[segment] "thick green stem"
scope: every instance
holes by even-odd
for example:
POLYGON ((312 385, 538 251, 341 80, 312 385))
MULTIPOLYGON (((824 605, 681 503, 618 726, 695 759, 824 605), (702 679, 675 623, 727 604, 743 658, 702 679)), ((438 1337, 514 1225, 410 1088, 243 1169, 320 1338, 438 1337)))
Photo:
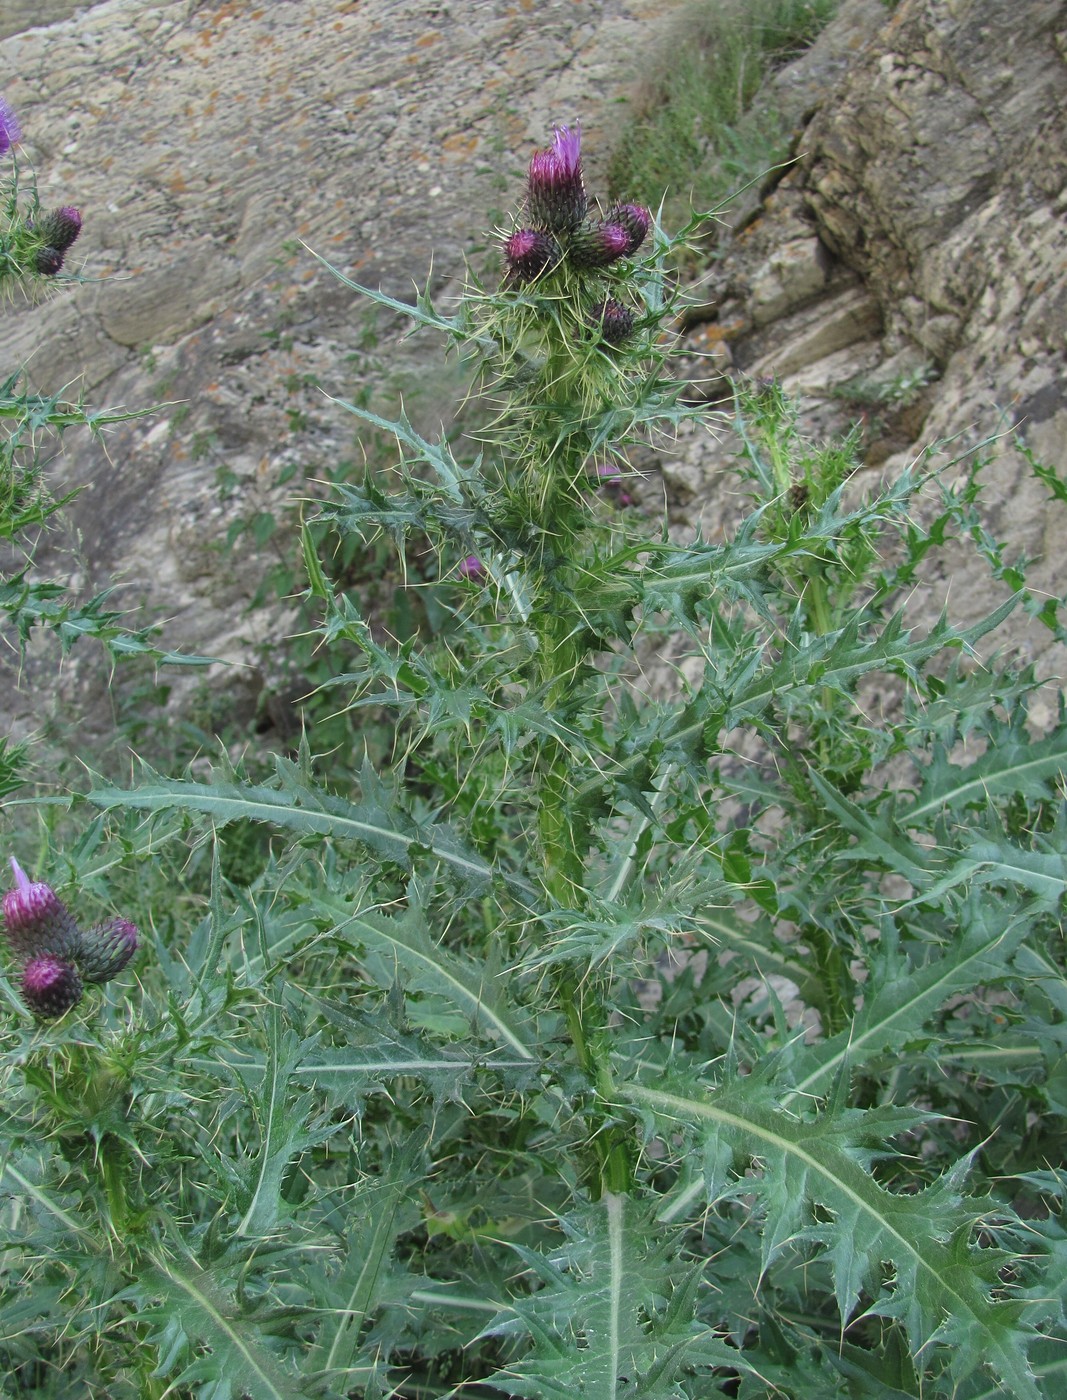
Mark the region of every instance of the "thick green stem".
MULTIPOLYGON (((578 906, 584 893, 584 861, 580 834, 574 829, 569 798, 574 786, 573 758, 564 745, 554 736, 546 736, 542 743, 538 764, 538 821, 546 888, 560 904, 578 906)), ((576 681, 580 660, 571 620, 558 609, 557 594, 547 606, 542 606, 537 617, 539 683, 543 688, 545 708, 556 716, 567 716, 570 692, 576 681)))
POLYGON ((552 744, 554 752, 543 756, 547 761, 541 771, 539 798, 539 833, 544 864, 546 889, 560 905, 573 907, 579 905, 584 891, 584 869, 580 855, 575 848, 575 837, 567 812, 567 791, 573 784, 565 751, 557 744, 552 744))
POLYGON ((817 561, 812 572, 808 576, 805 586, 805 596, 808 606, 808 618, 813 631, 820 636, 828 634, 832 627, 832 619, 828 592, 823 572, 823 561, 817 561))
POLYGON ((128 1227, 128 1221, 125 1170, 127 1164, 125 1151, 106 1136, 100 1147, 100 1165, 108 1204, 111 1227, 118 1236, 124 1235, 128 1227))
MULTIPOLYGON (((573 432, 525 458, 521 464, 524 516, 536 529, 527 555, 528 577, 533 583, 527 620, 537 639, 530 677, 545 707, 564 729, 575 728, 581 701, 578 691, 587 661, 586 625, 572 594, 574 565, 563 561, 580 558, 580 541, 590 522, 583 477, 590 468, 590 444, 580 432, 573 432)), ((586 1108, 590 1147, 585 1178, 594 1197, 633 1190, 637 1152, 632 1128, 616 1119, 605 1034, 609 1014, 597 982, 566 969, 557 975, 556 990, 566 1021, 575 1058, 593 1094, 586 1108)), ((556 908, 582 910, 588 903, 586 864, 591 826, 574 792, 590 774, 577 764, 573 748, 554 735, 541 736, 533 774, 536 789, 538 833, 545 891, 556 908)), ((555 405, 561 422, 578 422, 590 402, 572 345, 547 346, 538 393, 539 401, 555 405)))
MULTIPOLYGON (((596 1199, 605 1193, 625 1194, 633 1188, 635 1153, 632 1132, 614 1121, 606 1047, 600 1037, 606 1022, 606 1011, 594 982, 580 981, 569 971, 560 976, 556 987, 578 1064, 588 1078, 595 1095, 591 1113, 589 1187, 596 1199)), ((588 842, 584 821, 574 812, 573 795, 576 777, 573 756, 557 738, 547 735, 542 742, 535 772, 538 786, 538 826, 546 892, 558 907, 581 908, 586 900, 585 852, 588 842)), ((550 602, 536 609, 533 618, 538 638, 538 684, 543 687, 546 707, 564 719, 572 707, 572 694, 583 660, 576 622, 560 605, 562 590, 553 589, 550 602)))
POLYGON ((627 1194, 632 1190, 635 1179, 636 1157, 632 1130, 614 1120, 613 1099, 613 1083, 610 1072, 608 1049, 600 1034, 605 1017, 599 998, 594 998, 590 990, 568 975, 559 982, 559 992, 578 1061, 595 1088, 595 1097, 591 1138, 592 1160, 590 1164, 589 1185, 594 1199, 599 1199, 604 1193, 627 1194), (591 1027, 588 1022, 595 1017, 597 1023, 591 1027))
MULTIPOLYGON (((807 607, 809 625, 816 635, 825 636, 830 632, 833 624, 829 594, 822 560, 816 559, 804 585, 804 595, 807 607)), ((835 699, 831 691, 824 687, 821 693, 823 708, 828 713, 832 713, 835 699)), ((828 745, 824 742, 820 748, 823 767, 829 764, 831 755, 828 750, 828 745)))

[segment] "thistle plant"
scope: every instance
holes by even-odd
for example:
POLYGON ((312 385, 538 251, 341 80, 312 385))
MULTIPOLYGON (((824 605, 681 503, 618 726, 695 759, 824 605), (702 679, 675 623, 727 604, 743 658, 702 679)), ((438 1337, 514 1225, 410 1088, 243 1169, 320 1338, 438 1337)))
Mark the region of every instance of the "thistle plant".
MULTIPOLYGON (((1037 732, 1028 721, 1036 676, 978 648, 1017 609, 1063 640, 1057 600, 1036 600, 978 516, 980 461, 856 492, 856 443, 808 444, 778 387, 739 393, 735 423, 752 510, 729 540, 680 542, 620 503, 634 445, 706 416, 669 372, 678 245, 640 205, 599 209, 584 187, 578 130, 563 128, 533 159, 513 227, 499 230, 500 285, 474 279, 454 313, 357 288, 469 359, 480 412, 464 440, 434 441, 361 405, 351 410, 397 442, 394 480, 342 483, 320 517, 344 536, 433 552, 453 609, 434 637, 395 641, 333 577, 310 523, 301 540, 321 641, 351 659, 327 688, 337 707, 394 718, 393 762, 379 772, 357 753, 314 754, 314 732, 261 783, 234 767, 93 788, 85 836, 63 853, 73 886, 140 888, 148 910, 138 998, 4 1040, 6 1265, 23 1288, 0 1306, 0 1338, 18 1393, 57 1394, 76 1367, 88 1393, 230 1397, 705 1397, 1055 1397, 1063 1378, 1063 911, 1067 713, 1037 732), (971 540, 1011 588, 981 624, 910 626, 904 611, 922 561, 954 535, 971 540), (250 821, 271 837, 254 880, 226 881, 227 842, 250 821)), ((51 963, 32 973, 42 999, 70 995, 51 963)))

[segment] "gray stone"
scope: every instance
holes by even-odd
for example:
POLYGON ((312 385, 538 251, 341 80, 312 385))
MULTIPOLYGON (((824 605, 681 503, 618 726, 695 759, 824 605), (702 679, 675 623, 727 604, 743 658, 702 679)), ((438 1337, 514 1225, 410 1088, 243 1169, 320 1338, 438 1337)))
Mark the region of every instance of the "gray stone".
MULTIPOLYGON (((1020 446, 1067 477, 1067 240, 1063 226, 1067 204, 1067 75, 1063 5, 1056 0, 903 1, 892 11, 846 0, 819 44, 838 54, 847 28, 851 48, 797 134, 799 160, 726 246, 707 295, 736 365, 751 375, 776 375, 802 396, 802 425, 821 433, 844 430, 852 419, 870 423, 866 459, 885 474, 915 460, 930 446, 936 463, 982 459, 989 529, 1006 543, 1006 558, 1029 555, 1034 589, 1061 592, 1063 516, 1030 472, 1020 446), (815 239, 830 257, 821 291, 803 252, 815 239), (781 276, 795 259, 808 276, 781 276)), ((914 601, 917 620, 930 620, 950 592, 955 617, 970 621, 1002 595, 972 552, 960 547, 914 601)), ((711 480, 727 482, 737 445, 727 431, 715 447, 683 443, 683 461, 666 479, 687 482, 673 512, 682 530, 698 493, 684 464, 699 461, 711 480)), ((1003 643, 1038 661, 1046 675, 1063 667, 1045 632, 1013 621, 1003 643)), ((806 87, 819 45, 774 81, 779 90, 806 87)), ((711 486, 712 502, 731 487, 711 486)), ((693 331, 708 338, 715 324, 693 331)))
POLYGON ((81 9, 88 8, 84 0, 6 0, 3 9, 0 13, 0 39, 36 27, 48 26, 72 16, 81 9))

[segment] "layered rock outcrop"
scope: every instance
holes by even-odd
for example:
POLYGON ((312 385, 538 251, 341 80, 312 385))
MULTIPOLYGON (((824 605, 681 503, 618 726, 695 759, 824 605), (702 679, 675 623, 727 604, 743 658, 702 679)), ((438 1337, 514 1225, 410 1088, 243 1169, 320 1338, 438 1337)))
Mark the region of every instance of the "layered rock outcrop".
MULTIPOLYGON (((734 236, 709 288, 714 313, 694 334, 733 373, 777 376, 803 399, 805 424, 814 432, 841 430, 857 419, 866 424, 866 461, 890 473, 932 447, 945 462, 981 445, 989 526, 1010 548, 1034 560, 1029 579, 1036 589, 1063 592, 1062 546, 1067 520, 1032 474, 1024 453, 1067 475, 1067 16, 1058 0, 904 0, 892 9, 859 0, 848 5, 812 51, 776 79, 783 93, 810 94, 831 53, 840 56, 847 22, 852 56, 797 126, 797 161, 734 236)), ((928 611, 938 608, 951 587, 953 616, 965 621, 981 612, 991 596, 987 568, 961 550, 942 587, 930 589, 928 611)), ((733 451, 728 435, 714 450, 696 446, 666 470, 690 500, 733 451)), ((1014 625, 1013 639, 1051 668, 1048 632, 1014 625)))

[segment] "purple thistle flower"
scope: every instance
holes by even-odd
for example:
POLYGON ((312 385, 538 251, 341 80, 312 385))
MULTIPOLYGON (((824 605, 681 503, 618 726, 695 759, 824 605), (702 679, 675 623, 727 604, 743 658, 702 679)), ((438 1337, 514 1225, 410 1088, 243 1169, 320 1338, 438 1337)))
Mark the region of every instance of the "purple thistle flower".
POLYGON ((629 232, 622 224, 606 222, 589 223, 578 231, 568 249, 568 257, 575 267, 581 269, 593 269, 606 266, 627 254, 632 240, 629 232))
POLYGON ((65 958, 74 954, 79 945, 81 936, 76 921, 49 885, 42 882, 31 882, 15 859, 10 858, 16 881, 16 888, 7 892, 2 899, 4 934, 13 954, 22 961, 42 954, 65 958))
POLYGON ((593 306, 590 311, 589 318, 590 325, 599 332, 603 342, 609 345, 619 345, 629 337, 634 329, 635 317, 630 309, 614 298, 610 298, 593 306))
POLYGON ((37 228, 45 244, 61 253, 65 253, 72 245, 78 237, 82 227, 82 217, 79 210, 72 206, 63 206, 50 212, 40 223, 37 228))
POLYGON ((107 982, 123 970, 139 946, 138 928, 133 924, 119 916, 94 926, 82 934, 81 943, 75 955, 78 968, 86 982, 96 984, 107 982))
POLYGON ((16 884, 0 901, 4 935, 14 957, 23 965, 23 985, 27 1002, 36 1013, 59 1015, 82 996, 83 982, 102 984, 118 974, 127 964, 140 944, 137 926, 119 916, 103 922, 84 932, 48 884, 30 881, 15 859, 11 858, 16 884), (64 988, 77 990, 70 1001, 55 1012, 40 1011, 38 1007, 61 1001, 66 994, 64 988))
POLYGON ((633 504, 633 499, 624 488, 624 479, 619 468, 614 463, 603 463, 597 465, 594 471, 598 486, 611 494, 620 506, 629 506, 633 504))
POLYGON ((532 281, 550 266, 558 262, 560 255, 559 246, 551 236, 545 232, 529 229, 519 229, 509 236, 504 245, 504 252, 509 272, 522 281, 532 281))
POLYGON ((457 567, 457 576, 465 580, 476 582, 483 582, 487 576, 485 568, 480 559, 473 554, 463 559, 457 567))
POLYGON ((20 981, 21 995, 28 1008, 40 1019, 49 1020, 59 1018, 75 1006, 81 998, 83 990, 82 980, 76 968, 68 962, 48 954, 34 956, 25 964, 20 981))
POLYGON ((628 233, 630 242, 625 255, 630 256, 638 249, 650 230, 652 221, 650 211, 643 206, 631 203, 613 205, 607 216, 608 223, 622 226, 628 233))
POLYGON ((621 478, 621 471, 614 463, 601 463, 596 466, 594 472, 598 485, 603 486, 615 486, 621 478))
POLYGON ((580 147, 580 128, 554 127, 553 145, 548 149, 536 152, 529 163, 527 203, 531 223, 536 227, 555 232, 568 232, 578 227, 585 216, 588 204, 582 177, 580 147))
POLYGON ((14 112, 4 100, 0 97, 0 155, 4 154, 12 146, 20 141, 22 137, 22 131, 18 120, 14 112))

